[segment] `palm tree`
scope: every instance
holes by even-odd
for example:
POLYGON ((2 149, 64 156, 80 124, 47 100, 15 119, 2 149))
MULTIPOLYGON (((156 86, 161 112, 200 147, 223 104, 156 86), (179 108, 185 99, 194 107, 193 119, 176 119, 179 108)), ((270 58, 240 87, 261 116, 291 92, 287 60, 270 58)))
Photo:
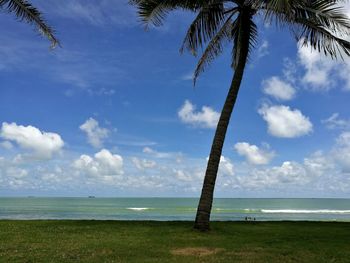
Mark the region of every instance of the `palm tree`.
POLYGON ((305 45, 309 45, 316 50, 334 58, 350 55, 350 42, 343 40, 345 36, 350 34, 350 23, 341 5, 341 0, 219 0, 131 0, 131 4, 135 5, 142 20, 147 24, 152 23, 157 26, 161 25, 168 12, 178 9, 188 11, 195 12, 197 16, 189 27, 180 52, 187 50, 196 56, 198 51, 204 48, 194 73, 194 85, 198 77, 215 58, 223 52, 224 43, 230 43, 232 47, 232 67, 234 71, 232 82, 218 122, 208 162, 194 227, 200 230, 209 230, 209 223, 215 184, 221 155, 226 133, 239 90, 247 61, 251 52, 257 43, 258 29, 254 21, 255 17, 260 15, 264 18, 265 22, 274 23, 279 27, 290 29, 297 41, 301 41, 305 45))
POLYGON ((49 27, 43 18, 41 12, 36 8, 32 4, 25 0, 0 0, 0 9, 5 10, 10 13, 14 13, 20 21, 24 21, 30 24, 35 26, 40 33, 44 36, 48 38, 51 43, 51 48, 55 48, 59 44, 59 40, 55 37, 53 28, 49 27))

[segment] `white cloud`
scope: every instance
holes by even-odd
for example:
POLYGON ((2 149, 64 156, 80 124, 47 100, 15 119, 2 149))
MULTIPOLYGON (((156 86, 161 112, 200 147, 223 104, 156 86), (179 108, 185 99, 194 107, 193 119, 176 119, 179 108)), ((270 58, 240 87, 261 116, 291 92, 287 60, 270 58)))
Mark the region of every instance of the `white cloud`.
POLYGON ((21 147, 25 149, 32 150, 37 158, 51 158, 53 154, 60 151, 64 145, 64 143, 59 134, 47 132, 41 132, 38 128, 31 126, 26 126, 18 125, 15 123, 10 124, 5 122, 2 125, 1 130, 0 137, 9 141, 13 141, 17 143, 21 147))
POLYGON ((88 155, 81 155, 78 159, 73 162, 73 166, 79 174, 84 174, 95 180, 109 183, 112 183, 119 178, 124 173, 123 166, 123 159, 121 155, 112 154, 109 150, 103 149, 92 157, 88 155))
POLYGON ((259 47, 257 51, 258 52, 257 55, 258 58, 261 58, 269 54, 269 42, 266 40, 265 39, 259 47))
POLYGON ((186 182, 190 182, 193 181, 194 178, 193 177, 191 174, 182 170, 174 169, 173 171, 175 175, 175 176, 178 180, 186 182))
POLYGON ((93 147, 98 148, 102 147, 103 143, 103 140, 107 138, 109 134, 109 130, 105 128, 101 128, 99 125, 98 121, 92 118, 89 118, 89 119, 85 121, 86 122, 79 127, 83 132, 85 132, 88 138, 88 141, 93 147))
POLYGON ((234 174, 234 166, 230 159, 226 157, 222 156, 221 155, 219 169, 219 173, 220 173, 225 176, 233 176, 234 174))
POLYGON ((291 60, 288 58, 284 58, 283 65, 283 75, 287 82, 295 84, 296 82, 297 65, 291 60))
MULTIPOLYGON (((323 52, 319 52, 311 48, 310 45, 306 46, 302 46, 302 40, 298 45, 298 54, 299 62, 305 69, 305 73, 302 79, 302 83, 310 85, 311 89, 318 91, 326 91, 340 85, 336 84, 337 79, 343 80, 345 84, 342 88, 346 91, 350 91, 350 60, 348 56, 342 52, 344 60, 339 59, 337 60, 332 60, 330 56, 325 56, 323 52)), ((349 10, 349 3, 344 3, 341 5, 346 5, 346 10, 349 10)), ((338 35, 342 38, 344 36, 338 35)))
POLYGON ((263 81, 262 86, 263 84, 263 91, 264 93, 273 97, 279 100, 290 100, 294 98, 296 93, 295 89, 288 83, 280 79, 279 77, 274 76, 270 78, 263 81))
POLYGON ((188 72, 190 73, 184 74, 181 78, 181 80, 188 81, 192 81, 194 77, 193 72, 188 72))
POLYGON ((327 173, 327 171, 336 171, 334 163, 329 157, 325 155, 320 151, 313 153, 310 157, 304 159, 304 166, 308 174, 308 175, 312 175, 316 177, 319 177, 327 173))
POLYGON ((0 157, 0 190, 1 188, 10 189, 18 189, 29 186, 28 185, 27 181, 28 177, 28 173, 29 174, 27 170, 22 168, 13 166, 9 163, 3 158, 0 157))
POLYGON ((155 161, 151 160, 144 159, 140 159, 136 157, 134 157, 131 159, 136 168, 140 170, 143 170, 153 168, 158 164, 155 161))
POLYGON ((338 137, 337 142, 332 151, 325 153, 318 151, 308 157, 304 158, 303 162, 287 161, 283 162, 281 166, 268 167, 264 169, 250 169, 242 173, 242 171, 238 177, 239 186, 246 189, 270 189, 288 191, 295 194, 298 191, 304 194, 311 191, 318 192, 347 192, 350 190, 345 186, 349 186, 350 181, 348 177, 350 170, 350 132, 348 133, 343 133, 338 137))
MULTIPOLYGON (((224 176, 233 176, 234 174, 234 166, 230 159, 226 157, 222 156, 220 158, 219 168, 218 173, 223 175, 224 176)), ((206 159, 207 163, 209 159, 209 157, 208 156, 206 159)))
POLYGON ((203 106, 201 110, 201 111, 196 112, 195 110, 196 108, 190 101, 186 100, 184 104, 180 109, 178 112, 178 115, 180 119, 183 123, 190 124, 196 127, 207 128, 216 128, 220 115, 220 114, 211 108, 207 106, 203 106))
POLYGON ((245 142, 238 142, 240 143, 236 143, 234 147, 238 154, 245 157, 249 163, 257 165, 261 165, 268 164, 274 156, 274 152, 267 151, 260 149, 255 145, 250 145, 249 143, 245 142))
POLYGON ((303 185, 310 182, 314 176, 307 174, 307 173, 303 165, 296 162, 287 161, 283 162, 281 166, 275 166, 270 168, 262 169, 253 169, 248 175, 244 176, 239 176, 238 179, 239 182, 242 187, 250 189, 260 189, 277 188, 282 187, 285 185, 303 185))
POLYGON ((148 147, 144 147, 143 151, 144 153, 153 154, 155 152, 152 148, 148 147))
POLYGON ((326 125, 327 128, 332 129, 346 129, 350 128, 350 119, 346 120, 344 119, 340 119, 339 117, 339 113, 334 113, 328 118, 324 120, 322 120, 322 123, 326 125))
POLYGON ((306 172, 303 166, 296 162, 285 161, 280 167, 273 167, 270 169, 271 175, 275 182, 283 183, 302 184, 306 183, 310 181, 310 178, 306 172))
POLYGON ((268 132, 272 135, 277 137, 286 138, 293 138, 298 137, 309 134, 313 131, 313 126, 308 117, 304 116, 298 109, 291 110, 290 107, 282 105, 277 105, 273 106, 263 105, 258 112, 263 118, 267 122, 268 128, 268 132))
MULTIPOLYGON (((340 87, 345 91, 350 91, 350 58, 344 54, 344 60, 332 60, 330 56, 325 56, 323 52, 318 52, 309 46, 303 45, 303 41, 300 41, 297 45, 297 52, 298 58, 296 64, 292 63, 289 59, 285 59, 283 73, 285 79, 290 83, 295 84, 299 82, 308 90, 325 92, 336 87, 340 87), (302 68, 303 70, 298 77, 297 75, 298 71, 297 68, 302 68)), ((276 91, 273 87, 278 85, 267 85, 271 83, 264 83, 264 92, 275 97, 274 93, 280 94, 280 88, 276 91)), ((286 82, 282 80, 281 86, 289 85, 288 90, 292 87, 286 82)), ((278 79, 275 79, 276 84, 278 79)))
POLYGON ((182 157, 182 154, 178 152, 161 152, 153 149, 149 147, 144 147, 143 149, 143 153, 145 153, 156 158, 177 158, 177 159, 182 157))
POLYGON ((350 132, 346 131, 348 132, 344 132, 339 135, 336 141, 338 145, 349 147, 350 147, 350 132))
POLYGON ((10 167, 6 169, 6 174, 9 178, 10 177, 14 179, 22 179, 28 176, 28 172, 27 170, 15 167, 10 167))
POLYGON ((306 46, 299 44, 298 47, 298 55, 300 64, 305 68, 306 72, 302 79, 303 82, 310 85, 312 89, 317 90, 321 90, 326 91, 332 88, 334 84, 330 76, 336 65, 336 62, 331 60, 330 58, 325 56, 321 53, 306 46))
POLYGON ((350 132, 342 132, 338 137, 336 141, 336 144, 334 148, 331 153, 336 162, 339 163, 339 164, 344 172, 350 172, 350 132))

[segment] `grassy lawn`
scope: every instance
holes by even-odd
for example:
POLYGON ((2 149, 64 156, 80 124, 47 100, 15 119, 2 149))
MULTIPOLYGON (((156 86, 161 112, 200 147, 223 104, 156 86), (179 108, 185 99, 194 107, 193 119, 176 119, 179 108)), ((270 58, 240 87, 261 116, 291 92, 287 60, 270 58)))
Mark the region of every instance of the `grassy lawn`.
POLYGON ((192 222, 165 222, 101 221, 0 221, 0 262, 125 262, 133 262, 137 263, 152 262, 226 262, 276 262, 280 263, 293 262, 326 262, 350 262, 350 223, 292 222, 212 222, 212 230, 208 233, 202 233, 192 230, 192 222))

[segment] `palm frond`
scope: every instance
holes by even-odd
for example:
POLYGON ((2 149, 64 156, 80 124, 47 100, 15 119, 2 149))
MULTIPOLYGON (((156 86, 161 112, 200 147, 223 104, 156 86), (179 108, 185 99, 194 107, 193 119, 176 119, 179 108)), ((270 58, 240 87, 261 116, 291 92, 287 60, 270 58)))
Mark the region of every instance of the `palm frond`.
POLYGON ((39 31, 42 35, 48 38, 51 43, 51 49, 59 45, 59 40, 55 37, 53 28, 49 27, 43 18, 39 10, 37 9, 26 0, 0 0, 0 8, 5 9, 9 12, 15 14, 20 21, 25 21, 30 24, 35 25, 39 31))
POLYGON ((329 55, 333 58, 337 58, 339 55, 342 59, 344 53, 350 57, 350 42, 338 37, 331 33, 326 29, 314 22, 309 20, 298 20, 301 25, 299 26, 300 30, 299 34, 295 31, 296 40, 303 40, 303 45, 310 45, 316 50, 320 52, 324 52, 325 55, 329 55))
POLYGON ((225 41, 227 41, 231 40, 233 28, 234 25, 231 20, 231 19, 233 15, 232 13, 226 20, 225 22, 220 29, 208 44, 201 57, 199 60, 195 70, 193 80, 195 85, 198 77, 212 62, 212 61, 220 55, 223 51, 223 45, 225 41))
MULTIPOLYGON (((196 55, 199 47, 201 47, 216 35, 223 23, 225 23, 225 10, 222 1, 208 1, 208 3, 200 9, 199 13, 190 26, 187 32, 180 50, 181 53, 186 49, 194 55, 196 55)), ((236 10, 232 9, 231 14, 236 12, 236 10)), ((232 17, 232 15, 229 16, 232 17)))
POLYGON ((139 16, 146 25, 150 24, 154 24, 156 26, 161 26, 168 13, 176 9, 182 9, 186 10, 195 11, 202 7, 208 1, 202 0, 129 0, 129 3, 137 7, 139 16))
POLYGON ((301 0, 297 1, 287 0, 268 0, 265 7, 261 7, 267 12, 265 18, 271 21, 271 20, 275 19, 276 23, 280 25, 289 27, 297 39, 298 40, 303 39, 305 44, 309 44, 315 49, 319 51, 323 51, 325 55, 329 55, 333 58, 342 57, 342 52, 349 53, 350 42, 347 41, 342 37, 350 35, 350 23, 349 18, 344 14, 346 13, 340 5, 342 1, 330 0, 316 0, 312 1, 308 0, 301 0))
POLYGON ((248 15, 254 11, 248 5, 247 10, 240 13, 235 22, 237 24, 233 27, 232 36, 234 45, 232 51, 232 62, 231 66, 234 70, 237 67, 239 58, 241 53, 244 48, 248 48, 248 59, 256 44, 257 46, 258 32, 257 27, 253 20, 252 15, 248 15), (244 34, 248 34, 248 43, 243 43, 242 40, 244 34), (244 45, 248 45, 247 47, 244 45))

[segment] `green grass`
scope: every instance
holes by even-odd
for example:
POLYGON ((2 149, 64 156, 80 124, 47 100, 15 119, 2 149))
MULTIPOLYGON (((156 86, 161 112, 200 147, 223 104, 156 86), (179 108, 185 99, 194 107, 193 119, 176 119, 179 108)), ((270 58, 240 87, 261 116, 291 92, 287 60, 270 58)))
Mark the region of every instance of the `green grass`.
POLYGON ((192 230, 192 222, 160 222, 106 221, 0 221, 0 262, 129 262, 141 263, 150 262, 208 262, 212 263, 221 262, 265 262, 272 263, 303 262, 312 263, 350 262, 350 223, 292 222, 213 222, 211 232, 203 233, 192 230))

